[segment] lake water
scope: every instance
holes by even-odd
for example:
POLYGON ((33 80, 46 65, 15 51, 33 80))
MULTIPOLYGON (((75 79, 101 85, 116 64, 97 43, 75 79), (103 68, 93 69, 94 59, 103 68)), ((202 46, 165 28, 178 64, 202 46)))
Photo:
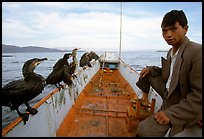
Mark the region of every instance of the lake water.
MULTIPOLYGON (((49 59, 45 61, 39 65, 38 66, 35 70, 36 73, 40 74, 45 78, 51 73, 52 69, 52 68, 58 59, 62 58, 65 53, 66 52, 50 52, 48 53, 3 53, 2 56, 2 87, 11 81, 20 79, 23 77, 22 74, 22 69, 24 62, 32 58, 43 58, 45 57, 49 59)), ((161 57, 166 57, 167 52, 163 51, 149 50, 145 50, 141 51, 121 52, 121 58, 134 69, 139 72, 146 66, 156 65, 157 66, 161 66, 161 57)), ((18 117, 17 112, 15 111, 10 111, 10 108, 2 106, 2 129, 18 117)), ((28 103, 32 106, 34 105, 40 100, 48 94, 54 89, 57 88, 53 85, 49 85, 44 88, 44 89, 42 93, 28 103)), ((77 55, 77 59, 79 60, 81 56, 84 52, 78 52, 77 55)), ((18 108, 20 111, 25 108, 24 104, 18 108)), ((99 55, 103 53, 101 51, 95 52, 99 55)), ((69 59, 70 62, 73 59, 69 59)))

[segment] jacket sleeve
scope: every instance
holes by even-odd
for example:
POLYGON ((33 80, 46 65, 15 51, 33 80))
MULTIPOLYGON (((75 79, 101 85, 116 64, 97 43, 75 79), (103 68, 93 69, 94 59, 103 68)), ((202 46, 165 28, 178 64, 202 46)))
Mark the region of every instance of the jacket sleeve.
POLYGON ((162 71, 160 67, 156 66, 147 66, 150 70, 150 75, 153 77, 157 76, 162 74, 162 71))

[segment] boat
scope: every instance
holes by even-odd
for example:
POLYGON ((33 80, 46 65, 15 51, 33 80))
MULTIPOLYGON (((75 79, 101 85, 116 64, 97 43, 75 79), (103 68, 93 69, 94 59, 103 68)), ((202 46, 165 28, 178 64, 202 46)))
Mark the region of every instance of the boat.
MULTIPOLYGON (((142 94, 139 88, 135 84, 139 77, 139 73, 132 68, 121 59, 113 52, 106 52, 101 55, 99 59, 91 61, 92 67, 86 67, 85 69, 79 70, 76 74, 77 78, 73 78, 73 85, 69 87, 68 85, 64 84, 64 89, 59 90, 56 88, 45 97, 33 106, 39 112, 35 115, 30 115, 29 119, 25 125, 21 117, 19 117, 2 130, 2 137, 77 137, 134 137, 136 134, 136 128, 139 121, 143 120, 159 109, 162 103, 162 99, 152 87, 148 97, 149 103, 149 107, 141 105, 141 99, 142 94)), ((202 136, 202 128, 197 127, 188 131, 183 131, 183 133, 179 133, 178 136, 202 136)))
MULTIPOLYGON (((138 73, 124 62, 117 57, 115 53, 111 52, 107 52, 101 55, 99 60, 92 62, 92 67, 89 67, 76 73, 77 78, 72 79, 74 84, 70 87, 64 83, 64 89, 59 90, 57 89, 54 90, 33 107, 39 110, 35 116, 29 115, 29 121, 24 125, 21 117, 18 118, 5 128, 2 130, 2 136, 16 136, 20 137, 33 136, 41 136, 48 137, 46 136, 57 137, 72 136, 76 137, 81 136, 103 136, 101 137, 110 136, 135 136, 135 131, 132 126, 137 123, 137 119, 143 119, 151 113, 151 109, 156 111, 159 107, 145 108, 143 114, 145 115, 136 115, 136 109, 133 107, 141 103, 137 103, 138 96, 142 95, 135 92, 140 92, 135 84, 138 78, 138 73)), ((159 95, 154 94, 154 98, 159 95)), ((156 101, 158 104, 160 101, 156 101)))

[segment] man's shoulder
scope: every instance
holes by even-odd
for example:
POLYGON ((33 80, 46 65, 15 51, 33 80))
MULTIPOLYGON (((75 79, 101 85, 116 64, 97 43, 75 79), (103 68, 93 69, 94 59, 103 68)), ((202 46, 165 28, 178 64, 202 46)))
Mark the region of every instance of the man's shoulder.
POLYGON ((193 56, 194 57, 200 57, 201 56, 202 58, 202 44, 197 43, 192 41, 189 41, 189 42, 186 46, 183 52, 184 52, 184 56, 189 57, 193 56))
POLYGON ((199 43, 191 40, 187 37, 186 36, 186 40, 185 40, 187 45, 190 46, 191 49, 195 48, 195 50, 198 46, 198 48, 202 48, 202 44, 199 43))

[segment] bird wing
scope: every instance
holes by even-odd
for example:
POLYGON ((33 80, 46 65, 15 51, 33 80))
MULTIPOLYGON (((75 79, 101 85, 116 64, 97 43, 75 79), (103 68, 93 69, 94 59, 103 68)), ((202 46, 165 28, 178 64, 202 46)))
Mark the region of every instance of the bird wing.
POLYGON ((2 88, 3 92, 4 95, 7 96, 14 96, 12 97, 18 96, 22 96, 32 89, 32 86, 27 84, 30 84, 26 82, 22 79, 20 80, 16 80, 9 83, 2 88))
POLYGON ((55 63, 54 67, 53 65, 53 69, 63 68, 62 67, 64 66, 62 65, 67 65, 68 67, 68 62, 66 60, 60 59, 55 63))
POLYGON ((72 77, 70 73, 70 67, 66 66, 64 66, 64 73, 63 82, 69 85, 73 84, 72 83, 72 81, 71 77, 72 77))
POLYGON ((46 79, 47 84, 55 84, 61 82, 63 77, 63 71, 64 73, 63 68, 56 68, 58 69, 53 69, 53 70, 48 76, 46 79))

